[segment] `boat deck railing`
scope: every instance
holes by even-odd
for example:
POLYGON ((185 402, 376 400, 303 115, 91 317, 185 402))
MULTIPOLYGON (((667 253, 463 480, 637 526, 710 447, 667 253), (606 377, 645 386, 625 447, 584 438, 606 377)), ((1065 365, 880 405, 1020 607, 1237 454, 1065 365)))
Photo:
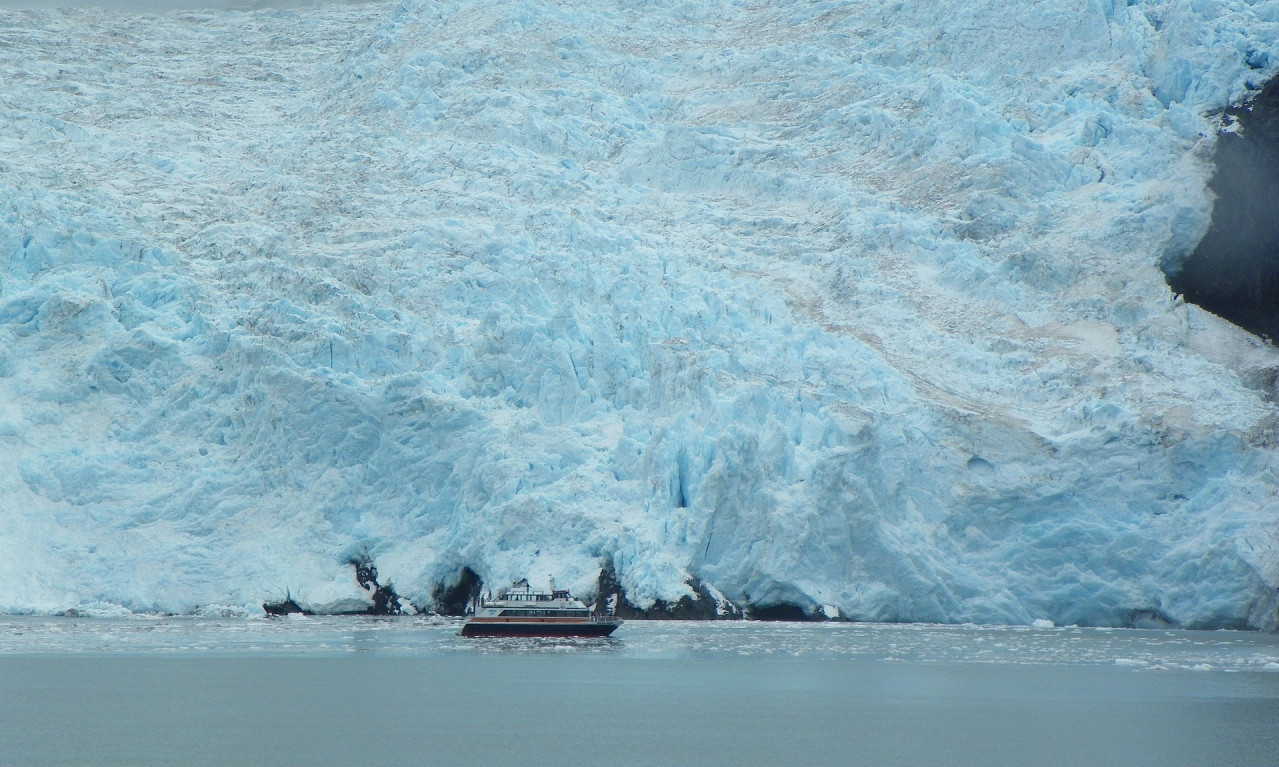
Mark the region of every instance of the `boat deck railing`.
POLYGON ((589 620, 593 623, 612 623, 619 622, 619 618, 614 614, 592 614, 589 620))

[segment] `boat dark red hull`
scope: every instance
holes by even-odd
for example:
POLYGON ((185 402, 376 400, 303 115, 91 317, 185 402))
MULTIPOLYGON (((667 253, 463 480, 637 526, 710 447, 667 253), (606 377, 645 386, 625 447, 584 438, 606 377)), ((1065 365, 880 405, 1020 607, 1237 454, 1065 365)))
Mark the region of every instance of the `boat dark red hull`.
POLYGON ((471 620, 462 627, 461 635, 465 637, 607 637, 619 626, 621 622, 565 622, 483 621, 471 620))

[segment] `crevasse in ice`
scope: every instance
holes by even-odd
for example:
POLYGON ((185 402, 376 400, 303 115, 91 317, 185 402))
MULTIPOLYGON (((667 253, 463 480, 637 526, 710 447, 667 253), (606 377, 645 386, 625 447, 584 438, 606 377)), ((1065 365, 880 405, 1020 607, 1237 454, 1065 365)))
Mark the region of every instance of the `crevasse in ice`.
POLYGON ((83 606, 181 612, 291 598, 317 611, 366 605, 347 561, 362 556, 419 607, 468 565, 490 583, 547 575, 586 593, 606 562, 639 606, 688 594, 693 577, 740 603, 788 603, 853 619, 1276 627, 1279 539, 1274 349, 1172 295, 1160 270, 1189 254, 1209 224, 1214 112, 1244 99, 1279 69, 1279 2, 728 2, 407 2, 236 12, 2 12, 0 116, 0 610, 47 613, 83 606))

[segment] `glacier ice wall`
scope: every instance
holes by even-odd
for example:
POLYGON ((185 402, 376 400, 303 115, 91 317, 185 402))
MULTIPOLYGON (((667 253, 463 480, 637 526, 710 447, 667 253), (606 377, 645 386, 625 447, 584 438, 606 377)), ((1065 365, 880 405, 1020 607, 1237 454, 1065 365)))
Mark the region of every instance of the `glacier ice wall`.
POLYGON ((1239 103, 1279 69, 1279 2, 842 2, 408 2, 139 15, 83 10, 0 14, 0 609, 43 613, 93 605, 178 612, 291 597, 311 609, 346 610, 368 603, 347 562, 363 556, 419 607, 468 565, 491 583, 547 573, 584 592, 606 562, 640 606, 689 594, 694 577, 741 603, 797 605, 857 619, 1276 627, 1279 539, 1274 349, 1172 295, 1159 268, 1189 254, 1208 225, 1215 111, 1239 103))

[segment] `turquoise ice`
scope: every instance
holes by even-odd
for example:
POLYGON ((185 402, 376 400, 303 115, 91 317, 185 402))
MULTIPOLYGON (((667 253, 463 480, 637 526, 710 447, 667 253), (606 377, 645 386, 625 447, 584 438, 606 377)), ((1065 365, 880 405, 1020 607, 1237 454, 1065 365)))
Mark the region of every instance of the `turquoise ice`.
POLYGON ((585 594, 607 563, 641 606, 687 594, 694 577, 735 603, 789 604, 860 620, 1279 628, 1279 493, 1274 348, 1173 296, 1160 269, 1188 255, 1208 226, 1216 110, 1242 101, 1279 70, 1279 2, 756 2, 407 2, 235 12, 0 11, 0 609, 11 612, 251 610, 286 595, 317 611, 357 609, 368 602, 347 561, 367 556, 402 596, 428 609, 433 589, 469 566, 491 583, 548 575, 585 594))

